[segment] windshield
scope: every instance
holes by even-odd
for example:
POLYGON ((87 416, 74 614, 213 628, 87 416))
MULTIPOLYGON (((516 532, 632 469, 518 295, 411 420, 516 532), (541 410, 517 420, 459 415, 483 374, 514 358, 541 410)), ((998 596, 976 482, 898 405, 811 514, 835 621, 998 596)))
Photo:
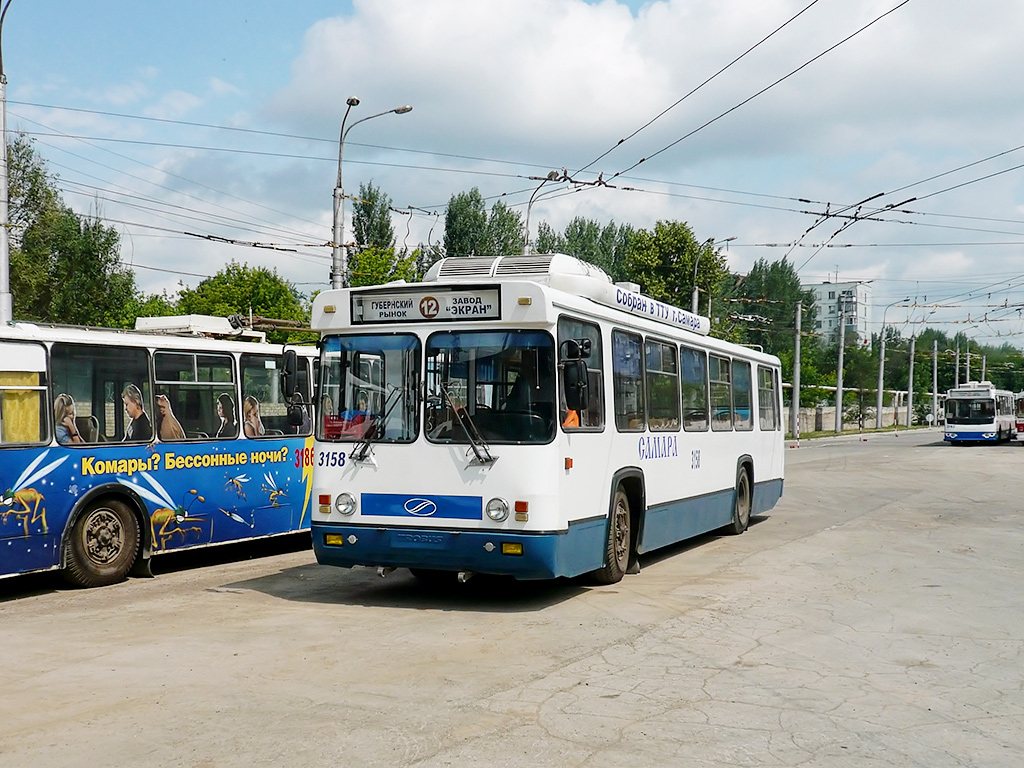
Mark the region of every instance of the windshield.
POLYGON ((983 398, 959 399, 949 398, 946 402, 946 420, 948 424, 982 424, 993 423, 995 416, 995 401, 991 398, 983 398))
POLYGON ((420 356, 420 342, 415 335, 395 334, 391 335, 358 335, 325 337, 321 350, 317 435, 319 440, 334 441, 412 442, 418 435, 418 391, 420 356))
POLYGON ((434 442, 464 444, 470 442, 453 409, 459 409, 467 415, 484 441, 491 443, 546 443, 554 439, 556 414, 554 344, 550 334, 534 331, 511 331, 507 332, 445 332, 433 334, 427 341, 425 354, 426 398, 425 428, 428 439, 434 442))

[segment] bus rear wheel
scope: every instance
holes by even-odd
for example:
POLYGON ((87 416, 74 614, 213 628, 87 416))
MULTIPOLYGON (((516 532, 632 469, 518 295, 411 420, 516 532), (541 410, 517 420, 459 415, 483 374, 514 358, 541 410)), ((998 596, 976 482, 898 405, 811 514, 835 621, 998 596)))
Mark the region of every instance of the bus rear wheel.
POLYGON ((752 499, 750 477, 744 466, 738 468, 736 481, 734 501, 733 519, 727 528, 728 532, 734 535, 742 534, 749 527, 752 499))
POLYGON ((628 569, 630 552, 631 528, 629 499, 620 486, 615 492, 609 520, 604 556, 604 566, 592 572, 591 576, 598 584, 613 584, 619 582, 628 569))
POLYGON ((65 579, 75 586, 88 587, 106 586, 123 580, 132 566, 138 554, 140 533, 138 523, 130 508, 121 501, 107 500, 94 503, 78 517, 66 542, 66 566, 63 573, 65 579))

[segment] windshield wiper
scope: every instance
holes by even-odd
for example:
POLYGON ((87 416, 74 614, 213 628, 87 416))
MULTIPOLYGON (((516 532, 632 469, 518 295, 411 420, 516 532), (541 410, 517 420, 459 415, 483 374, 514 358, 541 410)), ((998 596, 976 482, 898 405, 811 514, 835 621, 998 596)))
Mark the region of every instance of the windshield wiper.
POLYGON ((465 434, 474 454, 476 462, 483 464, 493 463, 496 459, 490 452, 487 444, 467 410, 455 404, 449 391, 445 384, 440 384, 439 387, 460 426, 465 434))
POLYGON ((371 425, 364 433, 362 439, 358 442, 353 450, 353 457, 355 461, 360 462, 367 460, 371 445, 375 438, 384 436, 386 425, 392 412, 401 399, 402 390, 396 386, 387 396, 384 406, 384 411, 380 419, 374 419, 371 425))

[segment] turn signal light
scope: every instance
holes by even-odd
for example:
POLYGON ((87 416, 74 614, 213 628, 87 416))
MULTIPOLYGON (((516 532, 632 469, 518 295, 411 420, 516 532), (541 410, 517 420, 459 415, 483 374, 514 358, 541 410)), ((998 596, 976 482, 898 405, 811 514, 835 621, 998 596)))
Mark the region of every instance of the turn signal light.
POLYGON ((501 550, 503 555, 523 555, 523 544, 516 542, 503 542, 501 545, 501 550))
POLYGON ((342 546, 344 543, 344 536, 340 534, 333 534, 329 533, 325 534, 324 541, 325 544, 331 546, 342 546))

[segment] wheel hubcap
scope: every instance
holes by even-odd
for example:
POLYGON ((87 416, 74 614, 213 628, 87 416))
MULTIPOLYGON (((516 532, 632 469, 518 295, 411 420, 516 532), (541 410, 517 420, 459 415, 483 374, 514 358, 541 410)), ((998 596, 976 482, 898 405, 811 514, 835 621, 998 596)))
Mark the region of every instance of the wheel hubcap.
POLYGON ((124 529, 118 516, 108 509, 100 509, 91 514, 83 530, 85 549, 88 555, 96 563, 107 564, 116 558, 122 550, 124 545, 124 529))

